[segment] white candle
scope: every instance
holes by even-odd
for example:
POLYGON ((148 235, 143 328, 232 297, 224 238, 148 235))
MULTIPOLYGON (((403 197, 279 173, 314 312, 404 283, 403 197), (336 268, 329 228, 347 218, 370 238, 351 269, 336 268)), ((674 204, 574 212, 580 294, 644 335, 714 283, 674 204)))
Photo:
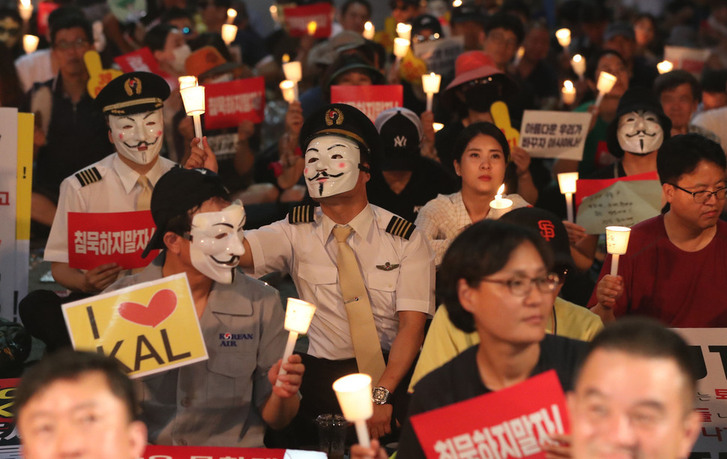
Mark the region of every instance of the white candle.
POLYGON ((598 94, 595 104, 596 107, 600 106, 601 101, 606 94, 611 91, 617 80, 617 77, 604 71, 600 72, 597 84, 598 94))
POLYGON ((297 99, 297 85, 295 82, 288 80, 283 80, 279 86, 281 90, 283 97, 286 102, 291 103, 297 99))
POLYGON ((586 61, 584 57, 580 54, 576 54, 571 60, 571 66, 573 70, 578 76, 581 81, 583 81, 586 68, 586 61))
POLYGON ((563 86, 562 91, 562 97, 563 101, 566 105, 570 105, 574 103, 576 98, 576 92, 575 88, 573 84, 570 80, 565 80, 563 86))
POLYGON ((564 194, 566 198, 567 216, 567 220, 570 222, 574 222, 573 207, 573 195, 576 191, 576 183, 579 177, 578 172, 572 172, 570 173, 562 173, 558 174, 558 182, 561 194, 564 194))
POLYGON ((461 6, 462 6, 462 0, 453 0, 452 5, 453 8, 457 8, 461 6))
POLYGON ((630 228, 619 226, 608 226, 606 229, 606 234, 607 252, 612 255, 612 259, 610 275, 615 276, 618 274, 618 270, 619 256, 625 254, 627 250, 630 233, 630 228))
POLYGON ((365 421, 373 415, 373 408, 371 382, 371 377, 365 374, 356 373, 348 375, 338 379, 333 384, 333 388, 335 392, 344 417, 350 422, 355 424, 358 439, 360 444, 365 447, 370 447, 370 440, 365 421))
POLYGON ((426 93, 427 99, 426 111, 431 111, 433 102, 433 95, 439 92, 441 81, 441 75, 436 74, 432 72, 433 73, 422 75, 422 81, 423 91, 426 93))
POLYGON ((221 35, 223 40, 228 46, 235 40, 238 30, 237 26, 230 24, 222 24, 221 35))
POLYGON ((179 87, 180 91, 183 89, 190 87, 196 86, 198 85, 198 81, 196 76, 180 76, 178 79, 179 83, 179 87))
POLYGON ((236 10, 232 8, 229 8, 227 11, 227 24, 232 24, 237 16, 237 14, 238 14, 236 10))
POLYGON ((364 28, 363 37, 368 40, 373 40, 375 36, 375 28, 371 21, 367 21, 364 26, 364 28))
POLYGON ((411 31, 412 27, 410 24, 402 23, 398 23, 396 27, 397 36, 406 40, 409 41, 411 40, 411 31))
POLYGON ((499 188, 495 197, 495 199, 490 202, 490 216, 495 219, 500 217, 511 210, 513 204, 513 200, 501 197, 504 192, 504 183, 499 188))
POLYGON ((657 64, 657 69, 660 75, 661 74, 667 73, 673 70, 673 63, 667 60, 662 61, 657 64))
POLYGON ((571 42, 571 31, 567 28, 561 28, 555 32, 557 40, 561 47, 567 49, 571 42))
MULTIPOLYGON (((288 298, 285 317, 284 328, 289 331, 289 335, 284 352, 280 369, 278 375, 283 375, 287 373, 283 368, 283 364, 286 363, 293 352, 295 344, 299 334, 306 334, 315 311, 316 307, 312 304, 295 298, 288 298)), ((279 379, 276 383, 277 386, 282 386, 282 383, 279 379)))
POLYGON ((302 69, 300 61, 293 61, 291 62, 283 63, 283 68, 286 79, 298 83, 302 78, 302 69))
POLYGON ((201 116, 205 111, 205 93, 204 86, 197 85, 199 86, 191 86, 179 91, 180 92, 187 115, 193 117, 195 132, 195 137, 200 139, 199 147, 202 148, 202 144, 201 140, 203 136, 201 121, 201 116))
POLYGON ((398 62, 404 57, 405 57, 408 51, 411 42, 407 39, 401 38, 394 38, 394 46, 393 50, 398 62))
POLYGON ((30 0, 20 0, 18 6, 18 10, 21 17, 26 23, 31 17, 33 13, 33 6, 30 0))
POLYGON ((315 21, 309 21, 307 25, 307 32, 309 36, 314 36, 316 32, 317 28, 317 22, 315 21))
POLYGON ((27 34, 23 36, 23 47, 26 54, 30 54, 36 51, 38 46, 39 41, 39 37, 32 35, 27 34))
POLYGON ((435 132, 437 132, 444 128, 444 124, 435 122, 433 124, 433 128, 435 132))

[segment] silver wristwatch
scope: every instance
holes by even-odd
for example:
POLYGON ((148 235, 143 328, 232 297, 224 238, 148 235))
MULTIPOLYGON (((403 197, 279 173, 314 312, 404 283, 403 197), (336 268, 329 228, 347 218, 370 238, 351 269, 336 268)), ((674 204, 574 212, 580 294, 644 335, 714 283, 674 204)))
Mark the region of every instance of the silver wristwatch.
POLYGON ((372 399, 373 403, 379 405, 383 405, 387 403, 389 399, 390 395, 389 390, 381 386, 377 386, 372 389, 372 399))

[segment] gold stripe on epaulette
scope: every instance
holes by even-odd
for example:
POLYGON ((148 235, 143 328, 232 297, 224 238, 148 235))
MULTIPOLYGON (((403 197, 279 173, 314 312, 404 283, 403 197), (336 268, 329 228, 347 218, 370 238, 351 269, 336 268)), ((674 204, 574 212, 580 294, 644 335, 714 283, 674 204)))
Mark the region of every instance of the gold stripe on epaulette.
POLYGON ((288 215, 288 219, 290 224, 307 223, 312 222, 314 218, 314 207, 310 205, 300 205, 292 208, 288 215))
POLYGON ((411 236, 415 228, 414 224, 402 218, 397 216, 393 216, 387 226, 386 231, 391 234, 408 240, 411 236))
POLYGON ((83 187, 96 182, 101 181, 102 177, 100 173, 96 167, 90 167, 79 172, 75 174, 75 176, 81 185, 83 187))

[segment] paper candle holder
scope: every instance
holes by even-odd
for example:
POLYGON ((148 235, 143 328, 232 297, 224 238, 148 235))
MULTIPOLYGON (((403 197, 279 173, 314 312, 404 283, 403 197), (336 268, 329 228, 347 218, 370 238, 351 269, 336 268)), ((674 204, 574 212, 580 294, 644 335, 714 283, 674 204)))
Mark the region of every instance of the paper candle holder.
POLYGON ((568 48, 571 42, 571 31, 567 28, 563 28, 556 30, 555 35, 560 46, 564 48, 568 48))
POLYGON ((362 373, 357 373, 348 375, 338 379, 333 383, 333 387, 345 418, 351 422, 360 421, 364 421, 370 418, 373 414, 372 390, 371 385, 372 381, 370 376, 362 373))
POLYGON ((571 62, 571 66, 574 72, 582 80, 586 70, 586 60, 581 54, 577 54, 572 57, 571 62))
POLYGON ((576 183, 579 177, 578 172, 572 172, 568 173, 558 173, 558 182, 561 194, 574 193, 576 192, 576 183))
POLYGON ((283 80, 279 85, 283 97, 286 102, 291 103, 296 100, 296 83, 290 80, 283 80))
POLYGON ((292 61, 283 64, 283 68, 286 79, 297 83, 297 82, 301 81, 302 77, 302 69, 300 61, 292 61))
POLYGON ((33 35, 27 34, 23 36, 23 48, 26 54, 30 54, 36 51, 39 43, 39 37, 33 35))
POLYGON ((237 35, 238 31, 238 27, 233 24, 222 24, 221 34, 222 38, 226 45, 230 45, 235 39, 237 35))
POLYGON ((396 30, 398 38, 402 38, 408 41, 412 40, 411 39, 411 33, 412 27, 410 24, 402 23, 397 23, 396 30))
POLYGON ((606 233, 607 253, 614 255, 624 255, 627 251, 631 228, 620 226, 608 226, 606 229, 606 233))
POLYGON ((191 116, 204 114, 205 110, 205 91, 204 86, 196 86, 188 87, 180 91, 187 116, 191 116))
POLYGON ((198 85, 198 81, 196 76, 180 76, 179 78, 178 76, 179 87, 180 91, 189 87, 197 86, 198 85))
POLYGON ((375 36, 375 28, 372 22, 371 21, 367 21, 364 26, 364 28, 363 37, 368 40, 373 40, 375 36))
POLYGON ((394 46, 393 50, 395 55, 397 59, 401 59, 407 55, 409 49, 410 43, 409 39, 399 38, 394 38, 394 46))
POLYGON ((599 92, 604 94, 610 92, 617 81, 617 77, 609 73, 601 71, 603 72, 600 72, 597 84, 597 88, 599 92))
POLYGON ((305 301, 293 298, 288 298, 285 317, 284 328, 289 331, 293 331, 300 334, 306 334, 316 310, 316 306, 305 301))
POLYGON ((570 80, 565 80, 563 84, 562 93, 563 102, 568 105, 573 104, 576 98, 576 92, 575 88, 573 84, 570 80))
POLYGON ((657 65, 657 69, 660 75, 661 74, 667 73, 672 71, 674 66, 673 63, 667 60, 666 60, 659 62, 657 65))

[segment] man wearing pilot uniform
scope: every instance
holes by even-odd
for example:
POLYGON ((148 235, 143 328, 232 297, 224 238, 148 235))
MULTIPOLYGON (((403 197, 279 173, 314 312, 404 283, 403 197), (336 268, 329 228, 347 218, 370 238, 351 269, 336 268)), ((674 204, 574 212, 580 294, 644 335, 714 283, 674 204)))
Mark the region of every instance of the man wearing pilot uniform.
POLYGON ((304 174, 310 195, 320 206, 301 206, 292 210, 287 219, 244 234, 246 252, 239 264, 257 276, 276 271, 291 273, 300 297, 318 307, 308 331, 309 347, 303 358, 306 370, 301 388, 301 414, 311 420, 319 414, 341 412, 330 385, 336 378, 357 371, 372 375, 375 410, 368 427, 375 439, 389 433, 392 419, 391 394, 407 391, 402 382, 413 363, 423 340, 426 317, 433 313, 434 266, 432 253, 423 237, 411 223, 385 210, 368 203, 365 186, 380 150, 378 134, 373 124, 363 113, 346 104, 333 104, 309 116, 302 128, 300 138, 305 157, 304 174))

